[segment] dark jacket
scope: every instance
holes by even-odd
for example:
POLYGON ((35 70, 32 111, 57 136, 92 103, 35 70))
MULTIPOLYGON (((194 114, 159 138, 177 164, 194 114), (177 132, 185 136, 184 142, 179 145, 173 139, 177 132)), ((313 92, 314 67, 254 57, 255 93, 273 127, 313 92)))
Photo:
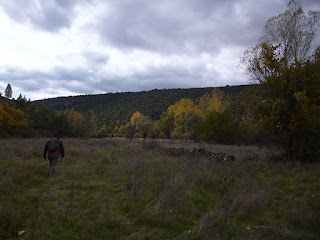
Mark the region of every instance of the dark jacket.
MULTIPOLYGON (((59 155, 59 153, 61 157, 64 157, 64 147, 62 142, 58 137, 58 143, 59 141, 58 147, 58 151, 56 152, 48 152, 50 154, 55 154, 59 155)), ((44 153, 43 155, 45 159, 46 157, 46 152, 47 154, 48 148, 49 140, 48 140, 44 148, 44 153)))

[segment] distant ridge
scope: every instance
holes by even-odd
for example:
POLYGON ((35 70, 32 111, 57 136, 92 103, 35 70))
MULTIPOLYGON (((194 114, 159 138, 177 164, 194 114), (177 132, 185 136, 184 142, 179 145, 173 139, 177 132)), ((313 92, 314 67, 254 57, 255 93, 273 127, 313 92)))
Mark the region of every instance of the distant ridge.
MULTIPOLYGON (((88 95, 84 95, 65 97, 60 97, 34 101, 36 105, 41 104, 45 104, 49 109, 57 111, 64 111, 68 109, 73 109, 89 117, 99 125, 104 124, 123 124, 127 122, 135 111, 139 111, 148 116, 154 120, 159 119, 161 115, 169 106, 174 104, 182 98, 190 98, 197 104, 198 101, 205 93, 213 91, 214 87, 208 87, 206 88, 171 89, 156 89, 148 91, 134 92, 123 92, 88 95)), ((234 86, 219 87, 219 89, 230 95, 235 94, 249 87, 249 85, 240 85, 234 86)))

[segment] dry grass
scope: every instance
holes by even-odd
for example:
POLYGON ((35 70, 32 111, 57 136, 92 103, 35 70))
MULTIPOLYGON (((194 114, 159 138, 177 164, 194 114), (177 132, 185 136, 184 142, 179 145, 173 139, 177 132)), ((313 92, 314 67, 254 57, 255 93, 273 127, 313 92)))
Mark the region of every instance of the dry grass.
POLYGON ((213 209, 215 210, 210 210, 202 217, 200 219, 198 226, 198 236, 203 238, 206 239, 210 239, 214 238, 219 239, 223 238, 223 222, 220 220, 223 219, 223 213, 222 211, 218 209, 213 209))
POLYGON ((271 160, 278 155, 264 148, 214 145, 191 142, 135 139, 131 141, 120 138, 107 139, 63 139, 67 157, 58 163, 55 178, 48 178, 48 161, 42 160, 42 152, 46 139, 10 139, 0 140, 0 239, 16 239, 18 231, 23 230, 27 231, 19 238, 30 239, 225 239, 314 239, 319 236, 319 214, 320 177, 318 164, 280 163, 271 160), (202 148, 214 152, 222 152, 236 156, 236 163, 217 163, 203 157, 180 153, 173 156, 164 150, 169 147, 189 149, 202 148), (227 227, 226 231, 225 206, 228 206, 227 227))

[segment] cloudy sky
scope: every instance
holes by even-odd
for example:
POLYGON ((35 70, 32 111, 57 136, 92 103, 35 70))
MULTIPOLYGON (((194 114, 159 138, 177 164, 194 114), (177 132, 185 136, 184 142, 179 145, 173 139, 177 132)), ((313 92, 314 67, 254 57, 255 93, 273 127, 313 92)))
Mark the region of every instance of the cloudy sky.
MULTIPOLYGON (((285 11, 288 0, 121 0, 0 0, 0 90, 2 94, 9 82, 13 89, 13 97, 17 97, 20 93, 33 100, 51 97, 124 91, 137 91, 168 88, 214 87, 218 86, 247 84, 248 80, 238 66, 239 59, 247 48, 255 44, 262 33, 264 25, 269 18, 285 11)), ((320 9, 320 0, 301 0, 304 11, 320 9)))

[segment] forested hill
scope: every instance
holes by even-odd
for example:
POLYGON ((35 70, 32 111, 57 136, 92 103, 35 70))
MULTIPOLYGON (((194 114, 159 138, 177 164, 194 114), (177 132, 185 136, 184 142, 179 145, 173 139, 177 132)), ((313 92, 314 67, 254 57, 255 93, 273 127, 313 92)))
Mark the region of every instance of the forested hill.
MULTIPOLYGON (((85 95, 53 98, 35 101, 36 105, 43 103, 51 110, 62 111, 69 109, 73 109, 89 117, 99 125, 99 124, 126 123, 135 111, 139 111, 154 120, 159 119, 161 114, 166 111, 169 106, 174 104, 182 98, 191 98, 196 104, 200 97, 206 93, 210 92, 214 89, 211 87, 209 88, 172 89, 155 90, 138 92, 111 93, 92 95, 85 95)), ((250 85, 241 85, 237 86, 232 86, 220 87, 224 92, 231 95, 239 92, 247 88, 250 85)))

